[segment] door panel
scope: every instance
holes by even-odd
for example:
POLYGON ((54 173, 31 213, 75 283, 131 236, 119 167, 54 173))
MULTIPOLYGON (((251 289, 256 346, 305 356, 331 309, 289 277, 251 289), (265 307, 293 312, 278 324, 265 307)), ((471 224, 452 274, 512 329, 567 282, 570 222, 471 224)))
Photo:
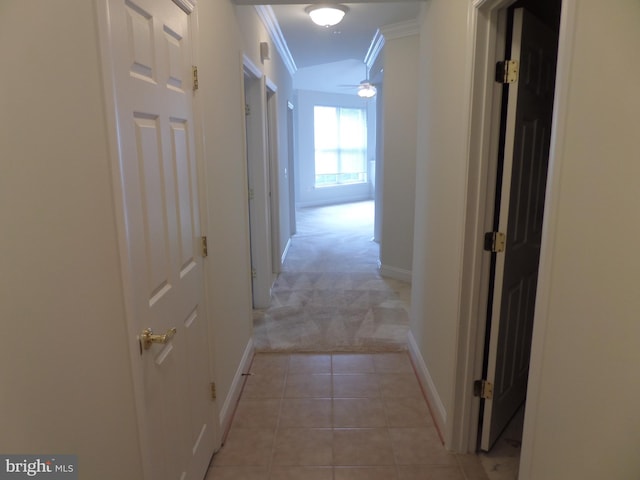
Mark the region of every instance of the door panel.
POLYGON ((246 154, 249 196, 249 222, 252 275, 252 299, 254 308, 265 308, 269 306, 271 301, 271 288, 273 281, 272 240, 272 227, 270 213, 269 150, 268 144, 266 84, 265 77, 258 78, 245 71, 244 82, 245 103, 248 108, 245 125, 246 131, 246 154))
POLYGON ((509 421, 525 401, 532 333, 545 194, 552 115, 557 43, 557 35, 524 9, 516 9, 514 15, 511 59, 519 61, 519 80, 509 86, 500 213, 499 230, 506 233, 506 248, 503 254, 497 253, 489 339, 487 381, 493 383, 493 398, 485 399, 481 443, 482 450, 489 450, 509 421))
POLYGON ((133 331, 140 333, 148 327, 156 334, 163 334, 175 329, 175 334, 168 336, 165 343, 154 343, 145 349, 141 344, 139 362, 134 366, 134 379, 141 384, 136 390, 140 393, 139 410, 146 478, 156 480, 202 480, 213 452, 216 437, 213 406, 210 393, 209 350, 204 300, 203 260, 198 251, 200 231, 192 107, 190 25, 190 15, 169 0, 106 0, 108 4, 117 114, 121 178, 127 242, 127 263, 130 273, 133 331))

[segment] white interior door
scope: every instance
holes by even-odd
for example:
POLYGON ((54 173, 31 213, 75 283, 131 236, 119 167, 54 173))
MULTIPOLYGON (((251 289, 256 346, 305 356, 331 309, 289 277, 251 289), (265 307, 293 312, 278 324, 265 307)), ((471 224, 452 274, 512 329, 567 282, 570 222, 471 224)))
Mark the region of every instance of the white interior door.
POLYGON ((249 71, 245 67, 245 76, 246 128, 246 154, 249 195, 249 217, 252 275, 253 308, 265 308, 269 306, 271 301, 271 288, 273 281, 273 274, 271 220, 270 216, 271 210, 269 175, 269 147, 266 105, 266 90, 265 79, 254 68, 249 71))
POLYGON ((500 209, 499 231, 506 232, 506 247, 504 253, 497 253, 496 262, 486 381, 493 385, 492 397, 484 400, 481 448, 488 451, 518 409, 525 402, 528 374, 542 228, 553 104, 557 43, 557 35, 524 9, 515 9, 514 14, 511 59, 518 62, 518 81, 509 85, 500 209))
POLYGON ((199 252, 200 230, 192 106, 191 45, 191 3, 187 0, 178 5, 170 0, 107 0, 119 146, 119 169, 122 185, 115 190, 123 195, 127 253, 132 330, 140 335, 147 328, 158 336, 153 344, 141 345, 133 366, 136 385, 146 478, 150 480, 202 480, 214 449, 216 425, 210 391, 209 350, 203 298, 203 260, 199 252))

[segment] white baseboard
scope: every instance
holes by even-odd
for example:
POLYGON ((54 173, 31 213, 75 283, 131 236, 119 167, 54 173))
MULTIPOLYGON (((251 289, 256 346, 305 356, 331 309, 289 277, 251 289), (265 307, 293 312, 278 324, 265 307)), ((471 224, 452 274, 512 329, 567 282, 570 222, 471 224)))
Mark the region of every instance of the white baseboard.
POLYGON ((410 355, 416 369, 416 373, 426 395, 429 403, 434 420, 440 432, 444 434, 446 431, 447 417, 447 413, 428 368, 420 351, 416 341, 411 331, 408 334, 408 343, 410 355))
POLYGON ((291 239, 290 237, 287 241, 287 242, 281 257, 281 265, 283 265, 285 261, 289 249, 291 245, 291 239))
POLYGON ((383 276, 392 278, 410 283, 411 283, 412 279, 412 272, 409 270, 401 269, 396 267, 392 267, 387 265, 380 264, 379 266, 380 274, 383 276))
POLYGON ((328 198, 322 198, 304 201, 296 203, 296 208, 309 208, 327 206, 361 202, 373 200, 373 198, 368 192, 363 194, 359 193, 360 194, 342 196, 338 195, 332 196, 328 198))
POLYGON ((245 349, 241 360, 235 373, 231 386, 222 406, 219 417, 222 436, 224 436, 231 424, 235 407, 239 399, 242 389, 244 378, 242 374, 248 371, 253 358, 254 350, 253 338, 250 338, 245 349))

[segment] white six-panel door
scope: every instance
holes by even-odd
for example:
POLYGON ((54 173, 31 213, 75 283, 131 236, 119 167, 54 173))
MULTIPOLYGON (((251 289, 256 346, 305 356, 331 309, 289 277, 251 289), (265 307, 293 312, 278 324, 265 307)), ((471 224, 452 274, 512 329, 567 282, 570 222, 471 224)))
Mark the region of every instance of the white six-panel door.
POLYGON ((168 333, 164 343, 141 344, 138 356, 134 356, 133 377, 136 382, 146 478, 156 480, 202 480, 213 451, 216 436, 210 388, 209 355, 203 298, 203 261, 199 247, 200 237, 193 116, 192 57, 190 24, 193 5, 186 1, 179 6, 170 0, 107 0, 108 6, 109 38, 115 95, 120 181, 115 190, 122 198, 126 246, 124 266, 128 271, 131 331, 140 336, 146 328, 158 335, 168 333))

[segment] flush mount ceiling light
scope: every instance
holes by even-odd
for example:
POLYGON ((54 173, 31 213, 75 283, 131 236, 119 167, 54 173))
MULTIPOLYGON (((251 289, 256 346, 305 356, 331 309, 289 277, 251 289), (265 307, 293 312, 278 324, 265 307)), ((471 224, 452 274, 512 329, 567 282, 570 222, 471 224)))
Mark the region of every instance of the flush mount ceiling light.
POLYGON ((312 21, 318 25, 325 27, 334 26, 340 22, 348 11, 348 7, 343 5, 323 4, 309 5, 305 10, 310 16, 312 21))

